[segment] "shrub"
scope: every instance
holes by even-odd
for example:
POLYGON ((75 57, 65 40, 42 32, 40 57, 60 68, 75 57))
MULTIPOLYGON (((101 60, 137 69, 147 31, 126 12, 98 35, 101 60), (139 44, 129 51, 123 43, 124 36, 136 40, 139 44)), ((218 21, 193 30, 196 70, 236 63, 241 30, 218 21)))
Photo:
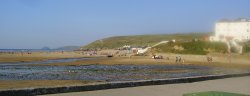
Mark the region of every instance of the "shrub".
POLYGON ((246 53, 250 52, 250 45, 244 45, 243 47, 244 53, 246 53))

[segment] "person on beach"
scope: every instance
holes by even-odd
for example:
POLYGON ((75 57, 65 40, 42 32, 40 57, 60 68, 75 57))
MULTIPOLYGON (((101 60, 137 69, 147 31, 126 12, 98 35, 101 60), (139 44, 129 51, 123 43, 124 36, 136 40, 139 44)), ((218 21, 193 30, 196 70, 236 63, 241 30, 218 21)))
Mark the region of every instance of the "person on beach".
POLYGON ((182 63, 182 59, 181 56, 176 56, 176 63, 182 63))
POLYGON ((210 56, 207 56, 207 60, 208 62, 212 62, 213 60, 214 59, 210 56))
POLYGON ((210 59, 208 55, 207 58, 207 62, 210 62, 210 59))
POLYGON ((180 55, 179 58, 178 62, 179 62, 180 64, 182 59, 180 55))
POLYGON ((178 63, 178 56, 176 56, 176 63, 178 63))

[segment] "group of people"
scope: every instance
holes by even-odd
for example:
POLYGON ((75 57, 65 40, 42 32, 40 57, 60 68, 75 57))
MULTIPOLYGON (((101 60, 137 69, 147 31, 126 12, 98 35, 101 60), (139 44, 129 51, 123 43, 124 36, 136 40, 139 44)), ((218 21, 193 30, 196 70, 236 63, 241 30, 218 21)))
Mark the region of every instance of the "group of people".
MULTIPOLYGON (((185 63, 185 59, 180 56, 176 56, 175 62, 178 63, 183 63, 181 64, 185 63)), ((208 56, 206 57, 207 61, 208 62, 210 63, 213 62, 213 57, 212 56, 208 56)), ((151 57, 154 59, 163 59, 163 56, 159 55, 160 56, 154 55, 151 57)), ((169 57, 164 58, 167 60, 170 60, 169 57)))
POLYGON ((208 62, 212 62, 213 60, 214 59, 210 56, 207 56, 207 60, 208 62))
POLYGON ((184 63, 184 59, 181 58, 181 56, 176 56, 176 63, 184 63))

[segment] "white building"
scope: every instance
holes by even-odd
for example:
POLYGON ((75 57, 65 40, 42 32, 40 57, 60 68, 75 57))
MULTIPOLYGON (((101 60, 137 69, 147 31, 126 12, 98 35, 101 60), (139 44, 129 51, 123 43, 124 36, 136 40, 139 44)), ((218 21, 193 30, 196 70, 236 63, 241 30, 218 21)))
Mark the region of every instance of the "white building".
POLYGON ((250 20, 246 19, 238 19, 236 20, 223 20, 216 23, 215 28, 215 36, 211 36, 210 39, 212 41, 227 41, 231 40, 243 42, 249 40, 250 40, 250 20))

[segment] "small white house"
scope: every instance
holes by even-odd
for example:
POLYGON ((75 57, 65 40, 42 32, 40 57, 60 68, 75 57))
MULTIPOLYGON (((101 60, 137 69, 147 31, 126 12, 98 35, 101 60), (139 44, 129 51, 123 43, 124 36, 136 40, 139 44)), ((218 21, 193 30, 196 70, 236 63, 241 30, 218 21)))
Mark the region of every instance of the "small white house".
POLYGON ((224 41, 233 40, 243 42, 249 40, 250 40, 250 20, 248 19, 239 19, 235 20, 222 20, 216 23, 215 26, 215 35, 210 37, 210 41, 224 41))

